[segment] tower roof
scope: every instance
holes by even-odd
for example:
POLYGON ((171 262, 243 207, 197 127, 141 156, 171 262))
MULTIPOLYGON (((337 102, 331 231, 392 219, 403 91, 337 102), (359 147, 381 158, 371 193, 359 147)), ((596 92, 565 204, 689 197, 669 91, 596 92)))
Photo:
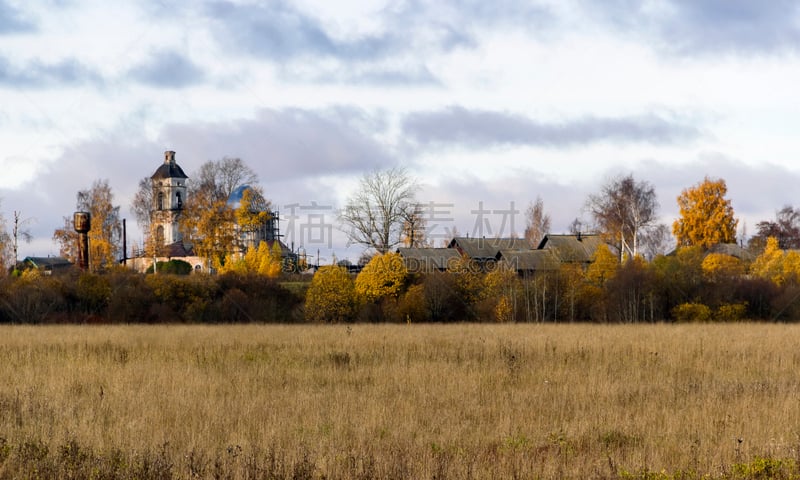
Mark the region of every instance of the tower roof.
POLYGON ((180 178, 184 179, 189 178, 175 161, 175 151, 165 151, 165 157, 164 162, 155 172, 151 177, 151 179, 156 180, 172 178, 180 178))

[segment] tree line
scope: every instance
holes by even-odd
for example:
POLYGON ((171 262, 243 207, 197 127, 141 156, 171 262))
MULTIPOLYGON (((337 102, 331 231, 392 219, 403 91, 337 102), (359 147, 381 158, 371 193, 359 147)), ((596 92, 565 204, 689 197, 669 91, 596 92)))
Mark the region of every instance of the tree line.
MULTIPOLYGON (((737 224, 724 180, 707 178, 681 192, 677 200, 681 214, 670 227, 660 223, 654 185, 627 175, 613 178, 585 200, 589 220, 575 218, 573 232, 596 232, 607 241, 588 268, 566 263, 556 270, 525 277, 503 267, 487 273, 469 266, 470 258, 461 259, 459 269, 443 271, 403 271, 402 261, 391 252, 398 246, 431 246, 425 236, 425 218, 415 197, 419 183, 402 168, 366 173, 338 217, 350 242, 364 246, 363 270, 357 277, 335 266, 322 267, 309 282, 306 277, 293 279, 289 290, 280 287, 287 281, 279 266, 279 252, 261 245, 238 258, 230 253, 235 240, 231 225, 257 222, 271 204, 256 185, 239 210, 231 210, 226 203, 235 186, 258 182, 255 173, 239 158, 205 162, 191 179, 182 230, 200 254, 219 266, 220 279, 124 280, 143 285, 141 292, 153 305, 165 302, 165 294, 177 296, 167 316, 147 312, 142 318, 190 320, 193 311, 197 321, 224 321, 216 313, 225 310, 215 304, 228 294, 248 304, 259 303, 242 284, 229 293, 223 278, 239 278, 241 282, 273 282, 274 294, 291 300, 281 312, 296 321, 325 322, 354 321, 624 321, 770 319, 793 319, 798 313, 800 258, 791 249, 800 245, 800 210, 786 205, 771 220, 760 221, 746 246, 749 259, 710 251, 714 245, 736 243, 737 224), (204 282, 222 282, 212 288, 219 296, 186 293, 204 282), (159 282, 174 282, 182 288, 166 289, 159 282), (203 298, 215 299, 203 309, 203 298)), ((39 321, 85 315, 112 321, 134 321, 131 316, 114 314, 122 290, 106 286, 128 274, 115 268, 120 257, 120 207, 114 204, 109 182, 101 179, 76 195, 76 209, 90 211, 93 217, 90 239, 93 275, 109 274, 106 280, 87 280, 88 274, 73 273, 60 279, 18 273, 7 281, 0 319, 7 321, 39 321), (84 298, 93 282, 105 285, 94 301, 84 298)), ((527 208, 525 238, 533 249, 549 230, 551 221, 540 196, 527 208)), ((21 212, 15 212, 11 231, 3 220, 0 238, 5 265, 28 235, 21 212)), ((153 187, 145 176, 130 208, 145 231, 152 225, 153 187)), ((64 216, 64 226, 55 230, 54 238, 66 258, 76 258, 76 236, 69 217, 64 216)))

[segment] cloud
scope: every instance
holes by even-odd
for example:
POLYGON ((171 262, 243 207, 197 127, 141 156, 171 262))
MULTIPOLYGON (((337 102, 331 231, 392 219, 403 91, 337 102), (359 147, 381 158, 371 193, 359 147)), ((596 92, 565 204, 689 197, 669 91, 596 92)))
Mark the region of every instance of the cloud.
POLYGON ((369 19, 379 25, 375 32, 347 37, 333 35, 319 19, 284 2, 271 2, 264 4, 235 4, 225 0, 208 2, 205 13, 212 23, 217 40, 233 51, 273 61, 303 60, 310 58, 325 58, 348 62, 372 62, 400 56, 417 57, 420 51, 433 52, 445 52, 458 48, 473 48, 478 45, 474 30, 502 25, 515 25, 529 30, 543 28, 553 17, 546 8, 531 3, 508 0, 488 3, 480 0, 433 2, 422 2, 415 0, 389 5, 369 19))
POLYGON ((400 40, 387 35, 369 36, 347 40, 332 38, 319 21, 283 2, 272 2, 256 5, 239 5, 224 1, 208 3, 208 13, 216 29, 217 37, 221 42, 238 52, 277 61, 307 57, 328 57, 358 59, 375 59, 394 49, 400 40))
POLYGON ((658 144, 667 144, 690 141, 700 136, 700 131, 695 127, 678 123, 654 114, 623 117, 595 117, 589 116, 560 123, 543 123, 518 114, 483 110, 470 110, 462 107, 454 106, 442 110, 413 113, 406 116, 402 123, 403 134, 417 143, 427 145, 458 145, 466 147, 489 147, 506 145, 523 146, 563 147, 602 142, 640 142, 658 144))
POLYGON ((308 81, 324 84, 336 84, 361 85, 385 87, 420 86, 440 86, 442 82, 425 66, 421 65, 417 66, 412 65, 407 68, 399 68, 375 66, 364 68, 351 66, 326 70, 318 69, 310 75, 306 75, 290 72, 285 76, 293 78, 301 77, 308 81))
POLYGON ((181 88, 202 83, 205 79, 205 74, 199 66, 186 56, 174 50, 163 50, 154 53, 148 60, 128 71, 132 78, 152 87, 181 88))
POLYGON ((654 42, 659 50, 675 54, 692 56, 716 53, 749 54, 796 51, 800 35, 800 24, 797 20, 800 13, 800 6, 794 0, 773 0, 766 2, 756 2, 748 0, 668 0, 661 2, 648 2, 640 0, 612 0, 601 2, 578 0, 587 11, 624 32, 647 38, 654 42))
POLYGON ((13 33, 34 31, 36 29, 35 24, 26 18, 19 11, 19 10, 10 5, 5 0, 0 0, 0 35, 13 33))
POLYGON ((72 57, 55 63, 45 63, 38 60, 33 60, 21 67, 16 67, 10 64, 6 58, 0 57, 0 84, 20 89, 66 86, 73 86, 102 83, 102 78, 98 73, 72 57))
POLYGON ((381 126, 380 120, 356 109, 307 110, 295 108, 281 110, 265 109, 258 112, 254 119, 243 119, 233 122, 178 124, 165 127, 161 135, 166 145, 197 162, 194 168, 198 168, 202 161, 230 156, 239 157, 255 168, 262 178, 277 178, 288 179, 358 172, 395 163, 395 159, 372 136, 381 126))
POLYGON ((461 45, 468 43, 462 32, 477 28, 504 26, 517 26, 529 30, 533 28, 544 28, 555 20, 555 16, 549 7, 534 1, 500 0, 489 2, 482 0, 445 0, 438 2, 429 2, 422 0, 410 0, 399 4, 397 8, 387 10, 388 17, 396 24, 406 27, 416 24, 425 24, 438 27, 462 38, 461 45))

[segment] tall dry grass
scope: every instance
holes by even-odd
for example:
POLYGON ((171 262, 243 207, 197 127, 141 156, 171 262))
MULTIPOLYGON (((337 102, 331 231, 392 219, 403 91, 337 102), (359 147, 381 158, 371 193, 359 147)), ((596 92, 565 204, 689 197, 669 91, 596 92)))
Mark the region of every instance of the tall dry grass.
POLYGON ((706 473, 715 478, 742 478, 758 474, 758 467, 797 473, 800 438, 800 326, 741 324, 733 325, 643 325, 621 326, 565 325, 143 326, 5 326, 0 329, 0 477, 41 476, 111 478, 526 478, 694 478, 706 473))

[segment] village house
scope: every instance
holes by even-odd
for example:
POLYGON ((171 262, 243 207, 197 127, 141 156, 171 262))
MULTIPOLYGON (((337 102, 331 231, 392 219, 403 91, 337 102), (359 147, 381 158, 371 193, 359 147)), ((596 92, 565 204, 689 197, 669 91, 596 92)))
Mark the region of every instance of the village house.
POLYGON ((528 277, 541 273, 557 271, 563 263, 577 263, 584 267, 590 264, 597 249, 603 242, 597 234, 547 234, 535 249, 523 238, 486 238, 454 237, 446 248, 398 248, 397 251, 403 259, 409 271, 444 271, 453 266, 462 258, 468 258, 482 271, 489 271, 500 265, 513 269, 521 276, 528 277))

